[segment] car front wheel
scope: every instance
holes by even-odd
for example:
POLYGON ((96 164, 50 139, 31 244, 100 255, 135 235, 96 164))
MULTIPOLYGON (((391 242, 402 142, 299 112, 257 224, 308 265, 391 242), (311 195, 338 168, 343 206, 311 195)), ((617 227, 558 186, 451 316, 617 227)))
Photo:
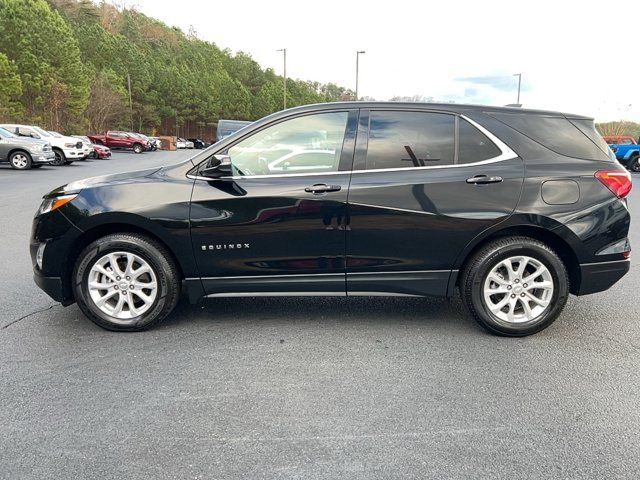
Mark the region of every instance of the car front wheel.
POLYGON ((73 274, 73 286, 75 298, 83 313, 95 323, 103 328, 114 331, 138 331, 147 329, 156 324, 171 312, 179 299, 180 291, 180 274, 169 252, 161 245, 154 240, 143 235, 122 233, 108 235, 93 242, 82 251, 76 263, 73 274))
POLYGON ((66 157, 63 151, 59 149, 54 149, 55 160, 51 163, 56 166, 61 166, 66 164, 66 157))
POLYGON ((144 150, 143 146, 139 144, 135 144, 133 147, 133 151, 137 154, 139 154, 143 152, 144 150))
POLYGON ((629 169, 633 172, 640 172, 640 155, 637 155, 629 160, 629 169))
POLYGON ((461 294, 465 304, 478 323, 491 333, 508 336, 524 336, 539 332, 550 325, 559 315, 565 306, 569 291, 569 284, 566 269, 562 261, 554 251, 542 242, 528 237, 508 237, 491 242, 476 253, 463 270, 460 285, 461 294))
POLYGON ((11 167, 17 170, 26 170, 32 167, 32 161, 30 155, 25 152, 20 151, 10 154, 9 160, 11 167))

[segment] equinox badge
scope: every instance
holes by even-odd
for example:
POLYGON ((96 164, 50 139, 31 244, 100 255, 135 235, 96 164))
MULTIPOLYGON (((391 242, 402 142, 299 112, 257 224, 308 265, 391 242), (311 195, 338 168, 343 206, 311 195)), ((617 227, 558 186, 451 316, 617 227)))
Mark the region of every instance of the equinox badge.
POLYGON ((206 245, 202 245, 201 248, 203 251, 210 250, 229 250, 242 249, 246 249, 250 248, 250 243, 238 243, 236 244, 220 244, 212 245, 214 244, 206 245))

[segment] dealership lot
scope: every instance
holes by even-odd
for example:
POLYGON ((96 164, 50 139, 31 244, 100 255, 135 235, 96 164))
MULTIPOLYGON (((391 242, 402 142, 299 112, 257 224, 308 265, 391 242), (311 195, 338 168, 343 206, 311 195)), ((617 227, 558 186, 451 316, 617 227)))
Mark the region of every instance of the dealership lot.
MULTIPOLYGON (((0 478, 104 478, 379 478, 420 477, 637 478, 640 474, 640 408, 640 299, 635 295, 640 279, 640 254, 632 254, 632 271, 618 284, 605 293, 570 300, 565 312, 550 328, 530 338, 508 339, 486 335, 463 309, 459 299, 342 298, 292 299, 210 299, 197 306, 181 304, 171 318, 152 331, 134 334, 110 334, 87 321, 75 305, 64 308, 48 299, 33 283, 27 245, 31 220, 42 194, 63 183, 84 177, 149 167, 188 158, 194 151, 144 153, 114 152, 113 159, 78 162, 70 166, 23 172, 0 166, 2 253, 0 332, 0 478)), ((640 176, 634 175, 635 187, 629 199, 632 217, 631 245, 640 247, 640 176)))

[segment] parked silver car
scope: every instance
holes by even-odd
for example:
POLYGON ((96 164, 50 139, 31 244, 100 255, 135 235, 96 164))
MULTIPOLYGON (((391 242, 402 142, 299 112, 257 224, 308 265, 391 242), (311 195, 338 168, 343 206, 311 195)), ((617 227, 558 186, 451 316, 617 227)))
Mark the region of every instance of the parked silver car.
POLYGON ((55 159, 55 155, 50 144, 46 141, 25 137, 18 136, 0 127, 0 162, 8 161, 13 169, 24 170, 31 168, 38 168, 45 164, 51 164, 55 159))

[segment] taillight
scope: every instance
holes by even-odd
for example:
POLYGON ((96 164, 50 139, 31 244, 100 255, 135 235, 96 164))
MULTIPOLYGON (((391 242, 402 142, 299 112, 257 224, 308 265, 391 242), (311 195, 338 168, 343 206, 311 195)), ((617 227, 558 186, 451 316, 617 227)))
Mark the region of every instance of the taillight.
POLYGON ((629 172, 625 170, 599 170, 595 172, 595 177, 615 195, 619 198, 624 198, 630 193, 632 186, 631 176, 629 172))

